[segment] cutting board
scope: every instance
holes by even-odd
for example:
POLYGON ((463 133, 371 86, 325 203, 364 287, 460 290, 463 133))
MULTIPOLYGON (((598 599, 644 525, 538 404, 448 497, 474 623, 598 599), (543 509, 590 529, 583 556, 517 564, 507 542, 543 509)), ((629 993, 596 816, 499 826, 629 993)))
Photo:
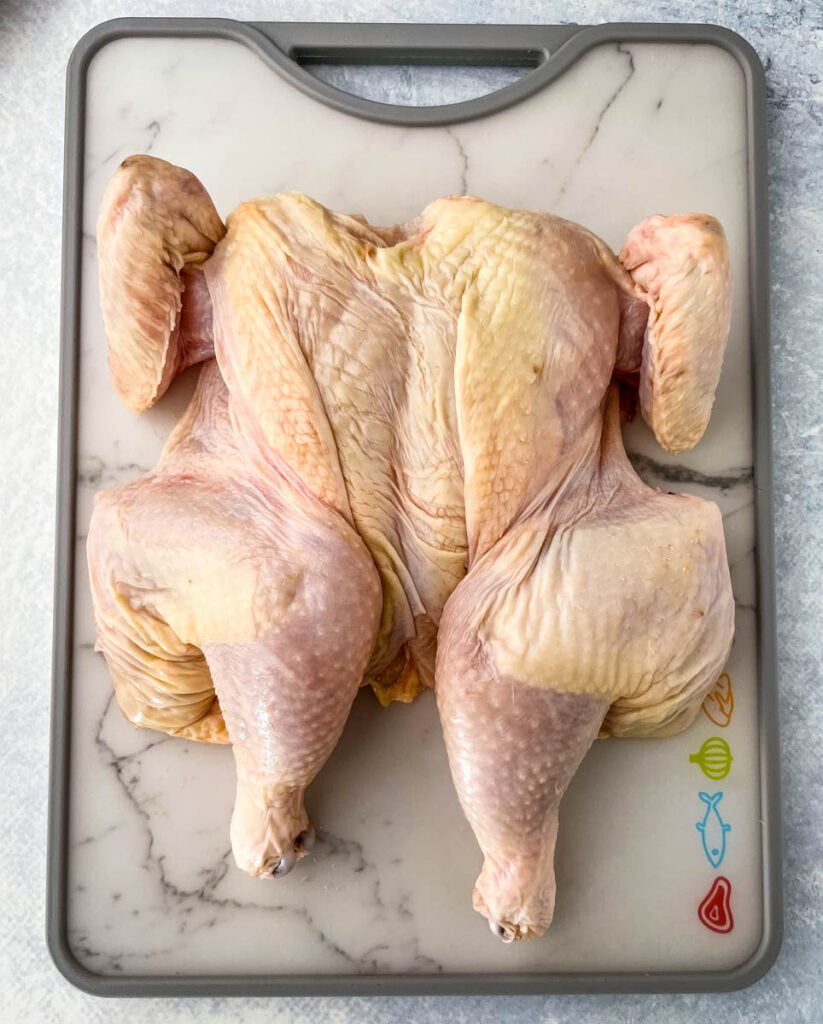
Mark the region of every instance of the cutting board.
POLYGON ((762 70, 745 42, 720 28, 671 26, 531 27, 309 26, 139 20, 102 25, 79 43, 69 73, 61 463, 48 937, 59 968, 84 989, 109 993, 529 991, 732 988, 755 980, 776 956, 780 927, 771 547, 762 70), (156 408, 138 419, 121 406, 109 383, 97 285, 95 219, 104 187, 123 157, 147 152, 195 171, 224 217, 243 199, 297 188, 337 211, 362 213, 380 225, 409 219, 443 193, 471 193, 507 206, 545 209, 588 226, 617 250, 631 227, 651 213, 703 211, 720 218, 728 237, 734 281, 732 330, 711 424, 699 446, 681 457, 667 456, 640 421, 625 428, 626 442, 640 475, 651 485, 709 497, 722 509, 736 603, 736 638, 721 686, 726 699, 707 705, 689 731, 666 740, 597 741, 563 800, 557 858, 557 909, 550 933, 537 941, 502 945, 470 904, 481 855, 454 794, 432 693, 385 710, 361 691, 338 748, 310 790, 306 803, 320 835, 316 849, 282 882, 254 881, 234 865, 227 836, 235 783, 231 751, 132 728, 119 711, 95 636, 83 548, 94 494, 149 470, 191 393, 197 370, 186 373, 156 408), (353 98, 310 75, 309 62, 521 64, 528 70, 513 85, 482 99, 435 108, 399 108, 353 98))

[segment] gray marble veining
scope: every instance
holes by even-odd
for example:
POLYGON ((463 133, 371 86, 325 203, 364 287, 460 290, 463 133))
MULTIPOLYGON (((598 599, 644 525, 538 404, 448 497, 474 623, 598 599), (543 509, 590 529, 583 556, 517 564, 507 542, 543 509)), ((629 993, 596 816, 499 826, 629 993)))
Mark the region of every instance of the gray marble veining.
MULTIPOLYGON (((55 427, 56 331, 63 68, 72 45, 85 29, 106 17, 135 12, 128 3, 7 3, 2 12, 0 90, 11 99, 0 106, 0 121, 7 152, 18 156, 0 180, 5 210, 0 287, 6 310, 6 352, 11 384, 0 411, 6 488, 2 505, 4 600, 2 656, 4 811, 0 980, 8 1008, 18 1021, 245 1019, 302 1021, 328 1015, 336 1019, 497 1020, 503 1010, 512 1021, 688 1021, 711 1015, 716 1020, 812 1022, 819 1004, 821 827, 820 707, 811 696, 819 684, 823 654, 819 590, 823 553, 823 426, 817 397, 823 365, 819 280, 823 267, 820 245, 823 174, 819 160, 821 114, 819 13, 812 6, 784 2, 750 5, 745 13, 733 3, 590 3, 418 4, 413 15, 421 20, 595 21, 641 19, 713 21, 729 25, 747 37, 766 60, 770 89, 773 312, 778 570, 787 908, 785 949, 772 973, 752 989, 730 996, 481 999, 224 1001, 96 1002, 65 985, 49 963, 42 940, 43 852, 55 427)), ((230 5, 183 0, 171 11, 166 3, 143 3, 140 13, 332 19, 344 16, 324 1, 283 5, 243 2, 230 5)), ((91 488, 134 474, 139 466, 107 456, 105 463, 82 466, 91 488)), ((212 896, 224 880, 216 838, 212 874, 171 880, 175 887, 212 896)), ((390 3, 354 3, 344 14, 359 21, 404 18, 408 12, 390 3)), ((127 772, 138 752, 116 747, 111 710, 100 735, 127 772)), ((729 476, 731 467, 713 466, 708 476, 729 476)), ((137 795, 152 814, 150 790, 137 795)), ((144 125, 147 145, 155 128, 144 125)))

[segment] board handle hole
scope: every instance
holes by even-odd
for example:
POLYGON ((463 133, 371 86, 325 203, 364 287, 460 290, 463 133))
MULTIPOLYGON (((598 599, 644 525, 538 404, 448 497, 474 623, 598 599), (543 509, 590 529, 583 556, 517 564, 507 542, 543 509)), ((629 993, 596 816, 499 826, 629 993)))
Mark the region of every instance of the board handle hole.
POLYGON ((307 71, 324 83, 349 94, 372 101, 408 107, 421 107, 460 103, 494 93, 519 81, 542 63, 546 55, 541 51, 524 51, 493 60, 469 64, 443 61, 396 63, 356 62, 331 59, 326 56, 293 54, 294 59, 307 71))

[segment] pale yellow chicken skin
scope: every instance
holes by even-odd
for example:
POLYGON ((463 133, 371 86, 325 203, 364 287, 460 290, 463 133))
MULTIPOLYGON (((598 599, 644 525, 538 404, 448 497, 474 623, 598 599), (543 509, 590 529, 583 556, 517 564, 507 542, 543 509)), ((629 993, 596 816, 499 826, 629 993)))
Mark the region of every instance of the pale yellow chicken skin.
POLYGON ((720 224, 702 214, 649 219, 632 231, 619 259, 590 231, 545 213, 508 210, 474 198, 440 198, 409 223, 385 229, 330 212, 298 192, 242 204, 227 219, 225 238, 204 206, 202 186, 179 189, 181 171, 151 157, 133 157, 118 170, 103 206, 98 233, 106 326, 116 323, 116 370, 133 344, 132 374, 114 374, 124 401, 138 409, 158 399, 180 367, 210 356, 193 403, 151 475, 99 498, 90 528, 89 555, 100 647, 108 658, 121 706, 134 722, 192 738, 231 740, 239 773, 232 839, 238 863, 253 874, 284 874, 311 842, 302 794, 333 748, 358 685, 369 681, 382 701, 411 699, 422 687, 434 686, 457 794, 485 856, 474 903, 504 940, 540 935, 554 912, 554 853, 560 797, 596 735, 668 735, 689 725, 729 654, 734 609, 719 511, 707 501, 648 489, 633 472, 623 449, 615 377, 639 384, 641 411, 663 445, 676 452, 696 444, 708 422, 729 326, 729 271, 720 224), (133 310, 151 306, 159 281, 173 316, 136 318, 133 310), (180 272, 179 297, 169 293, 170 271, 180 272), (209 227, 192 239, 192 220, 209 227))

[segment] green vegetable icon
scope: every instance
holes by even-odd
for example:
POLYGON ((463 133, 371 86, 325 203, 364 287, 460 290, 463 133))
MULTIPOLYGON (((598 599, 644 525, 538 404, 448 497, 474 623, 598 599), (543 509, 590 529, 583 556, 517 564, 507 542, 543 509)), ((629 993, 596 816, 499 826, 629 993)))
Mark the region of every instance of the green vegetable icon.
POLYGON ((697 763, 708 778, 714 780, 722 780, 728 775, 733 758, 728 744, 725 739, 715 736, 707 739, 702 745, 699 751, 689 756, 690 763, 697 763))

